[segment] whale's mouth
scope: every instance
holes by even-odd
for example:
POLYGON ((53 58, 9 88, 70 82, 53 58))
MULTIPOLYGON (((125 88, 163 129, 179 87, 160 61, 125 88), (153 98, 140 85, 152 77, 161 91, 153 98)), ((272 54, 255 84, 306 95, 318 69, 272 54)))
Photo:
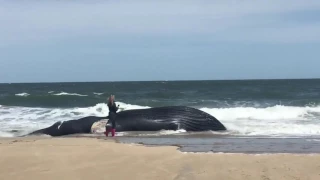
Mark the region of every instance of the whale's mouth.
POLYGON ((92 130, 90 130, 92 134, 103 133, 105 130, 105 128, 108 123, 109 119, 103 119, 101 120, 96 122, 92 124, 91 129, 92 130))

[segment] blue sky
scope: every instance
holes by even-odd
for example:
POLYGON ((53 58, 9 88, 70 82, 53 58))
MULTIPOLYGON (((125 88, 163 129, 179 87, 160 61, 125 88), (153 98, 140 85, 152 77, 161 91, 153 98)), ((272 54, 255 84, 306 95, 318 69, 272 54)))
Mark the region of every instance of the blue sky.
POLYGON ((305 78, 320 78, 320 6, 320 0, 278 0, 258 1, 244 0, 240 1, 230 0, 192 0, 132 1, 126 0, 90 1, 8 1, 0 0, 0 82, 40 82, 87 81, 176 80, 218 79, 305 78))

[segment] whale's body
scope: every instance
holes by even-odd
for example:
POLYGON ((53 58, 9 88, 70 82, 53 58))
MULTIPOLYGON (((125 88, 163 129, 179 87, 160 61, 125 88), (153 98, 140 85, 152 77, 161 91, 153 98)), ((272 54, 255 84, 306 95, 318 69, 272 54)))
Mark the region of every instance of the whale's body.
MULTIPOLYGON (((139 109, 122 111, 117 113, 116 122, 116 132, 127 131, 149 131, 170 130, 174 130, 183 129, 187 131, 222 131, 227 129, 219 120, 209 114, 195 108, 188 107, 184 106, 166 106, 164 107, 157 107, 145 109, 139 109)), ((111 123, 107 122, 108 117, 103 117, 89 116, 77 120, 61 121, 57 122, 51 126, 47 128, 41 129, 29 134, 45 134, 53 136, 58 136, 81 133, 92 133, 93 129, 96 124, 100 122, 104 122, 104 126, 107 124, 108 127, 111 123)))

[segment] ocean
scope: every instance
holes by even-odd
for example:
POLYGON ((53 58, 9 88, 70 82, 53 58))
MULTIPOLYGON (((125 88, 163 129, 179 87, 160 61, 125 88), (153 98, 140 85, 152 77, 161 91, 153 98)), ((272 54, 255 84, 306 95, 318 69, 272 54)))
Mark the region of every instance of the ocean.
MULTIPOLYGON (((301 80, 234 80, 200 81, 161 81, 139 82, 97 82, 53 83, 30 83, 0 84, 0 137, 11 137, 25 134, 37 129, 49 126, 58 121, 75 119, 90 115, 103 116, 108 115, 108 109, 106 103, 107 97, 113 93, 122 110, 137 109, 170 105, 182 105, 194 107, 204 111, 212 115, 222 122, 229 130, 222 135, 248 137, 254 136, 273 137, 316 137, 320 135, 320 79, 303 79, 301 80)), ((165 131, 157 132, 161 135, 170 134, 186 134, 183 130, 175 132, 165 131)), ((118 132, 119 136, 124 135, 118 132)))

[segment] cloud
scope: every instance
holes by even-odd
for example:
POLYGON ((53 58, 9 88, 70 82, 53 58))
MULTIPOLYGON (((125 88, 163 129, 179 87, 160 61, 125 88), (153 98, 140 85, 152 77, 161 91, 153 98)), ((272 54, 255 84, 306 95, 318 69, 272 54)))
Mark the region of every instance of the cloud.
POLYGON ((266 42, 274 41, 281 42, 309 42, 320 41, 319 35, 319 25, 312 22, 305 24, 301 22, 290 22, 282 16, 289 14, 306 11, 320 11, 320 0, 309 0, 308 3, 300 0, 280 0, 258 1, 244 0, 240 1, 232 0, 227 1, 223 0, 181 0, 145 1, 111 0, 109 1, 0 1, 0 39, 2 39, 2 45, 15 43, 45 41, 57 39, 75 38, 87 36, 101 36, 146 35, 157 36, 166 35, 170 36, 193 35, 199 35, 203 34, 214 37, 218 40, 222 40, 266 42))
POLYGON ((227 41, 236 41, 257 42, 280 43, 315 43, 320 42, 320 24, 318 23, 316 24, 312 24, 301 26, 300 25, 285 27, 272 27, 258 28, 253 30, 251 29, 242 29, 242 33, 238 33, 230 34, 222 40, 227 41))

